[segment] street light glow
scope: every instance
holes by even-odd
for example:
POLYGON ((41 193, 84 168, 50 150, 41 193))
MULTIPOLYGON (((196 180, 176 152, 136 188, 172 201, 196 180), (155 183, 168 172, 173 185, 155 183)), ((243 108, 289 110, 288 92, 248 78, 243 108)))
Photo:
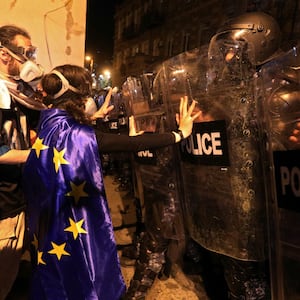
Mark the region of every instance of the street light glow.
POLYGON ((103 73, 105 77, 109 79, 111 76, 111 74, 109 70, 104 70, 103 73))
POLYGON ((91 73, 93 73, 93 68, 94 64, 93 57, 89 55, 86 55, 85 58, 86 61, 89 62, 89 68, 91 73))

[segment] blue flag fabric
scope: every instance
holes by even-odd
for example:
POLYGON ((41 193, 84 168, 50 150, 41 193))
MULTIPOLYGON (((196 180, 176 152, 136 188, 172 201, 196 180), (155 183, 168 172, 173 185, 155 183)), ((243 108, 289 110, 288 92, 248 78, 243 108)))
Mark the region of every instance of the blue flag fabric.
POLYGON ((25 194, 28 205, 27 217, 29 236, 32 241, 34 269, 32 284, 31 299, 41 300, 45 299, 52 300, 89 300, 93 299, 110 300, 119 300, 126 289, 121 272, 108 205, 105 192, 98 147, 93 129, 89 126, 79 124, 63 110, 55 109, 50 109, 42 112, 38 137, 32 149, 24 169, 24 182, 25 194))

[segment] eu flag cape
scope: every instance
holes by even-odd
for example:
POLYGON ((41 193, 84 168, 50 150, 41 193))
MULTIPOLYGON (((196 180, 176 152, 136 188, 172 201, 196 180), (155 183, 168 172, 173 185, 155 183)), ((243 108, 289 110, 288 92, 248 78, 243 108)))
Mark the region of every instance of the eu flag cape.
POLYGON ((125 286, 121 272, 103 180, 98 147, 94 132, 90 126, 79 124, 63 110, 55 109, 42 111, 37 140, 33 146, 24 170, 24 185, 26 199, 28 203, 27 218, 30 238, 32 242, 34 267, 32 284, 31 299, 41 300, 45 299, 54 300, 88 300, 92 299, 111 300, 118 300, 125 291, 125 286))

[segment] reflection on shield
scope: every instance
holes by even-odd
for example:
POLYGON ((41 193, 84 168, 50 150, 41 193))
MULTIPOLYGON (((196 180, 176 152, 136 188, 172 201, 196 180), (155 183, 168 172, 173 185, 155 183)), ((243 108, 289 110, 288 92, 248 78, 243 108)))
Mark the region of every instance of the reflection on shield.
POLYGON ((252 46, 241 41, 229 41, 225 33, 216 37, 210 44, 207 52, 207 47, 203 47, 194 52, 184 53, 164 63, 163 67, 165 79, 163 89, 169 107, 174 107, 173 101, 186 94, 198 101, 197 109, 203 110, 203 121, 212 123, 205 127, 195 126, 193 134, 181 147, 182 153, 180 165, 184 192, 183 204, 186 224, 192 238, 202 246, 212 251, 243 260, 264 260, 265 250, 265 204, 263 176, 262 172, 260 151, 261 147, 259 126, 257 115, 257 104, 254 96, 255 84, 254 76, 255 66, 251 64, 252 46), (228 157, 224 165, 220 164, 220 149, 225 149, 228 157), (225 124, 223 129, 219 124, 225 124), (187 159, 188 152, 191 159, 187 159), (209 165, 203 162, 210 161, 209 165))
MULTIPOLYGON (((183 246, 185 237, 182 216, 180 201, 180 187, 177 162, 178 160, 178 147, 174 145, 155 150, 145 150, 134 154, 134 168, 136 175, 136 186, 138 197, 141 199, 144 210, 144 218, 147 231, 153 236, 160 237, 162 244, 164 240, 172 240, 183 246)), ((165 90, 161 89, 161 84, 165 81, 163 68, 158 70, 157 74, 144 74, 135 78, 131 77, 127 79, 122 88, 124 98, 130 111, 135 118, 137 131, 143 130, 145 134, 169 132, 172 130, 175 120, 175 111, 171 120, 167 117, 168 108, 165 99, 166 99, 165 90)), ((175 255, 180 255, 180 251, 175 255)), ((178 105, 176 109, 180 106, 177 100, 178 105)))
POLYGON ((252 80, 253 72, 255 72, 255 60, 253 47, 254 46, 242 39, 238 39, 240 35, 242 37, 243 30, 235 30, 237 31, 223 32, 215 35, 210 42, 208 53, 209 57, 209 73, 212 74, 212 79, 207 83, 212 84, 222 84, 234 86, 235 85, 241 85, 250 80, 252 80))
POLYGON ((268 204, 269 212, 268 217, 270 240, 270 248, 271 274, 274 299, 300 299, 300 287, 299 280, 296 280, 294 274, 298 274, 300 270, 300 243, 299 239, 300 231, 300 204, 299 200, 300 194, 300 166, 299 162, 300 148, 299 143, 293 141, 289 138, 297 128, 297 124, 300 119, 300 66, 299 45, 296 46, 264 66, 261 71, 265 96, 264 110, 265 114, 266 134, 269 138, 266 148, 267 152, 266 171, 266 180, 268 183, 268 204))

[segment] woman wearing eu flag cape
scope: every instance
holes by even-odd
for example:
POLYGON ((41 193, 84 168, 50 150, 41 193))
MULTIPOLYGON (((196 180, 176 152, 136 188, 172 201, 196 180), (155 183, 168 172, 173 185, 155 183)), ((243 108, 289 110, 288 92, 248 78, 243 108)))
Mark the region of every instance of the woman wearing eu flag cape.
MULTIPOLYGON (((195 102, 188 108, 186 97, 181 100, 178 132, 159 134, 150 137, 141 135, 133 137, 95 132, 84 111, 86 98, 90 93, 91 82, 87 71, 77 65, 64 65, 55 68, 52 72, 44 76, 41 81, 41 86, 44 97, 44 103, 50 107, 42 112, 36 141, 32 148, 24 168, 24 177, 25 195, 28 203, 27 218, 30 238, 32 242, 32 258, 34 266, 30 299, 50 299, 54 300, 71 299, 88 299, 119 300, 125 292, 125 286, 120 268, 104 186, 99 151, 138 151, 146 148, 163 146, 177 142, 191 134, 194 119, 198 117, 199 113, 191 116, 195 102)), ((103 110, 110 110, 107 102, 103 110)))

